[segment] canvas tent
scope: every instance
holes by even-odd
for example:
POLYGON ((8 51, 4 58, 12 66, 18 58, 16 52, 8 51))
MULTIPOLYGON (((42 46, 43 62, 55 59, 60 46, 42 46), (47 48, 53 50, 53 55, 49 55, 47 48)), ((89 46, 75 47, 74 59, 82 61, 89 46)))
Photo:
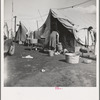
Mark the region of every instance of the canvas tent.
POLYGON ((5 35, 8 39, 9 37, 9 35, 8 26, 6 22, 4 24, 4 37, 5 35))
POLYGON ((24 42, 26 41, 26 34, 28 31, 24 25, 20 22, 19 23, 19 27, 17 31, 15 37, 15 41, 17 42, 21 42, 19 41, 24 42))
POLYGON ((49 41, 50 34, 53 29, 59 32, 60 40, 61 44, 62 42, 63 48, 71 49, 74 49, 75 46, 77 42, 78 42, 83 45, 86 45, 87 38, 87 34, 86 29, 90 26, 94 26, 92 27, 96 28, 96 17, 94 13, 90 13, 82 12, 76 8, 71 8, 64 10, 50 9, 48 16, 45 22, 39 29, 35 31, 35 36, 37 39, 44 38, 45 38, 45 40, 44 45, 47 46, 49 41), (78 31, 78 33, 73 31, 74 27, 74 26, 78 26, 79 33, 78 31), (80 31, 81 30, 83 31, 80 31))

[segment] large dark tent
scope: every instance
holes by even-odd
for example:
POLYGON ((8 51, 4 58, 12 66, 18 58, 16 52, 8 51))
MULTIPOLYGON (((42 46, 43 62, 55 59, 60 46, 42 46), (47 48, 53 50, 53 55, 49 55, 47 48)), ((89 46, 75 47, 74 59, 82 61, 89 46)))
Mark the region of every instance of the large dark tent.
POLYGON ((24 25, 20 22, 19 23, 19 27, 17 31, 15 37, 15 41, 17 42, 21 42, 19 41, 24 42, 26 41, 26 34, 28 31, 24 25))
MULTIPOLYGON (((75 44, 76 46, 78 42, 79 43, 83 45, 86 45, 86 41, 88 41, 87 34, 87 28, 90 26, 94 26, 92 27, 96 28, 96 20, 95 13, 90 13, 82 12, 77 8, 71 8, 64 10, 50 9, 48 16, 45 22, 39 29, 35 31, 35 37, 38 39, 45 38, 44 46, 48 46, 49 39, 51 31, 54 30, 58 31, 60 37, 60 41, 62 44, 64 49, 65 48, 66 48, 70 50, 74 50, 75 44), (74 26, 78 26, 79 32, 75 32, 72 30, 76 27, 74 26)), ((89 36, 90 39, 89 40, 90 44, 89 45, 93 44, 91 42, 91 36, 89 36)))

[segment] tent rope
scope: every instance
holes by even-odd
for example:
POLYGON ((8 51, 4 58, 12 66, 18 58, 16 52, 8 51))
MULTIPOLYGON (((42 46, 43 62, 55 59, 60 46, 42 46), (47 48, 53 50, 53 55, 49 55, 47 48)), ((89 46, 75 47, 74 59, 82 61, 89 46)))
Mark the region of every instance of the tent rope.
POLYGON ((58 10, 66 9, 70 8, 74 8, 75 7, 86 3, 91 1, 93 0, 88 0, 86 1, 81 3, 71 6, 60 8, 55 8, 58 10))

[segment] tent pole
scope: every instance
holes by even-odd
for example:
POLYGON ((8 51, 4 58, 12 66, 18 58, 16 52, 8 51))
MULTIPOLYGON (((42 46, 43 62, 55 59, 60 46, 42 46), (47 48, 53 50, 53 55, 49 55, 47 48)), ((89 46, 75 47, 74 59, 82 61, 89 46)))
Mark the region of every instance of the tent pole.
POLYGON ((37 30, 38 28, 38 21, 36 21, 37 23, 37 30))
POLYGON ((39 10, 38 8, 38 10, 39 14, 43 22, 43 19, 39 10))
POLYGON ((16 20, 17 16, 14 16, 14 37, 16 34, 16 20))
POLYGON ((38 20, 36 21, 37 23, 37 29, 39 33, 39 31, 38 20))
MULTIPOLYGON (((88 42, 87 51, 88 53, 89 54, 89 30, 87 33, 88 38, 88 42)), ((90 56, 88 55, 88 57, 90 56)))

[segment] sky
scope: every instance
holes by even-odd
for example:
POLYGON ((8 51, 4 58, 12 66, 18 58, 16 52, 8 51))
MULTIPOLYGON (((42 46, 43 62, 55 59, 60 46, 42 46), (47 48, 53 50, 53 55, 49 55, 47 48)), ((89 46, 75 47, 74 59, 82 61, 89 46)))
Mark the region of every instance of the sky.
MULTIPOLYGON (((36 25, 36 20, 40 20, 41 23, 42 19, 41 16, 43 16, 44 20, 46 16, 47 18, 46 14, 47 15, 50 8, 61 8, 65 7, 70 6, 81 3, 85 1, 87 1, 89 0, 4 0, 4 19, 8 24, 9 29, 11 27, 11 23, 12 9, 12 1, 13 1, 13 16, 15 16, 16 14, 17 18, 17 24, 20 19, 23 23, 23 25, 24 23, 29 30, 32 26, 32 23, 35 23, 36 25), (31 25, 28 25, 29 24, 31 25)), ((91 6, 96 6, 96 0, 91 0, 91 1, 86 3, 82 5, 81 6, 85 8, 90 6, 93 5, 91 6)), ((36 27, 34 28, 33 26, 33 29, 36 29, 36 27)), ((40 25, 41 27, 41 24, 40 25)))

